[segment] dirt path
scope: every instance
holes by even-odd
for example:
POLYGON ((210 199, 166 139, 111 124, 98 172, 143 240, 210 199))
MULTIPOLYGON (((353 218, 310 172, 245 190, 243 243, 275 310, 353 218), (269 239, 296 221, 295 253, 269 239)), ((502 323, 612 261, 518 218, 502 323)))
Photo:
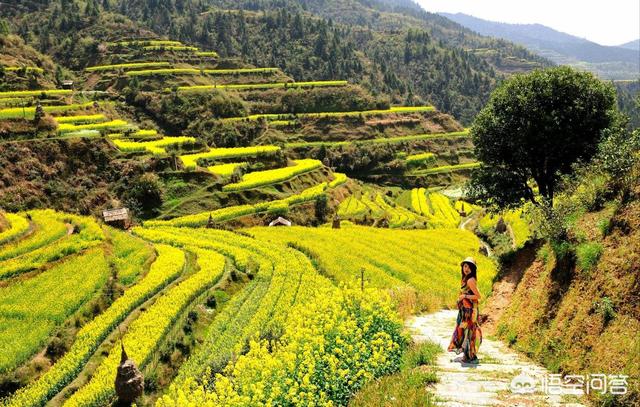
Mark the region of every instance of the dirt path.
POLYGON ((450 352, 446 352, 456 322, 457 310, 442 310, 431 314, 411 318, 406 323, 415 341, 420 342, 428 339, 437 343, 446 351, 438 357, 437 364, 439 381, 431 390, 435 393, 437 405, 454 407, 485 406, 582 406, 575 395, 549 395, 542 392, 542 382, 548 372, 524 356, 509 348, 503 343, 485 334, 478 352, 479 364, 468 364, 458 361, 463 356, 450 352), (521 373, 535 380, 535 392, 524 394, 511 391, 512 380, 521 373))
MULTIPOLYGON (((474 219, 471 216, 461 222, 459 226, 459 229, 464 230, 466 230, 466 225, 474 219)), ((491 256, 492 254, 492 250, 490 245, 484 241, 480 239, 480 243, 484 246, 487 252, 487 256, 491 256)))

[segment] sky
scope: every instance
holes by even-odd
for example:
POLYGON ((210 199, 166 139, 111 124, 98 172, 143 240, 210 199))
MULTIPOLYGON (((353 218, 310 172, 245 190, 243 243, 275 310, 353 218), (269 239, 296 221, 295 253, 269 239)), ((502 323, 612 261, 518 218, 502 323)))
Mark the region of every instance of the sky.
POLYGON ((515 0, 415 0, 426 10, 432 12, 446 12, 455 13, 460 12, 488 20, 510 23, 538 23, 569 34, 590 40, 603 45, 619 45, 640 38, 640 0, 544 0, 527 1, 515 0))

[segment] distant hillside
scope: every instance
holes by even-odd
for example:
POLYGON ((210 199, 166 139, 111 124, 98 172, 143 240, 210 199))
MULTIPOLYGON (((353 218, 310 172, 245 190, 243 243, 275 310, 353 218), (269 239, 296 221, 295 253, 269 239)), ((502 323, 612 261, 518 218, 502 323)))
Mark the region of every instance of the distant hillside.
POLYGON ((262 0, 152 1, 148 0, 114 1, 97 2, 73 2, 67 13, 62 13, 62 2, 29 3, 29 7, 13 7, 17 1, 2 2, 0 8, 7 17, 13 32, 19 34, 38 50, 51 56, 58 63, 75 71, 94 63, 96 49, 101 42, 112 41, 129 36, 164 35, 208 49, 216 50, 223 58, 239 58, 257 66, 275 66, 288 73, 296 80, 342 79, 357 83, 376 94, 388 95, 393 104, 420 104, 429 102, 468 125, 486 101, 491 90, 506 75, 552 64, 551 62, 531 53, 523 47, 506 41, 481 36, 439 15, 428 13, 410 0, 262 0))
POLYGON ((629 49, 640 51, 640 39, 636 39, 638 40, 630 41, 630 42, 619 45, 619 47, 629 49))
POLYGON ((638 51, 634 51, 634 43, 628 43, 620 47, 604 46, 578 37, 563 33, 539 24, 511 24, 495 22, 481 19, 461 13, 455 14, 442 13, 442 15, 468 28, 481 34, 505 39, 522 45, 534 52, 559 64, 564 64, 592 71, 604 79, 637 79, 640 66, 638 51))

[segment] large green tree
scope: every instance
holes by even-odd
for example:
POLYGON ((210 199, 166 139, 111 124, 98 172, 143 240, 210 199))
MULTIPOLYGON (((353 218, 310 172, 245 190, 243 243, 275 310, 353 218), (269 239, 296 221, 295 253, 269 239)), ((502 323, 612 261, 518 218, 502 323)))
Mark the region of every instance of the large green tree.
POLYGON ((477 158, 483 164, 474 173, 468 186, 470 194, 491 206, 501 208, 519 206, 524 199, 539 204, 544 200, 551 204, 560 175, 571 172, 572 165, 580 160, 587 161, 595 154, 604 130, 613 125, 617 116, 615 91, 612 86, 599 80, 590 73, 576 71, 568 67, 556 67, 513 76, 501 84, 492 94, 488 103, 476 117, 471 130, 477 158), (539 193, 534 193, 536 185, 539 193))

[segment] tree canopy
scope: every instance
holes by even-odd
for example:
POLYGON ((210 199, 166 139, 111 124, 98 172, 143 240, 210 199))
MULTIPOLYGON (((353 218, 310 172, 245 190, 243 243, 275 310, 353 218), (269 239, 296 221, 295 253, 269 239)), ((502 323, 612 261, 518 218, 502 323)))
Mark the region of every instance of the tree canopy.
POLYGON ((500 208, 518 206, 526 199, 538 205, 542 199, 552 203, 557 182, 561 174, 570 173, 573 163, 590 160, 596 152, 604 130, 613 125, 617 116, 615 91, 612 86, 599 80, 592 73, 580 72, 568 67, 556 67, 513 76, 501 84, 492 94, 488 103, 476 117, 471 130, 477 158, 483 164, 474 173, 468 187, 471 194, 486 204, 500 208))

